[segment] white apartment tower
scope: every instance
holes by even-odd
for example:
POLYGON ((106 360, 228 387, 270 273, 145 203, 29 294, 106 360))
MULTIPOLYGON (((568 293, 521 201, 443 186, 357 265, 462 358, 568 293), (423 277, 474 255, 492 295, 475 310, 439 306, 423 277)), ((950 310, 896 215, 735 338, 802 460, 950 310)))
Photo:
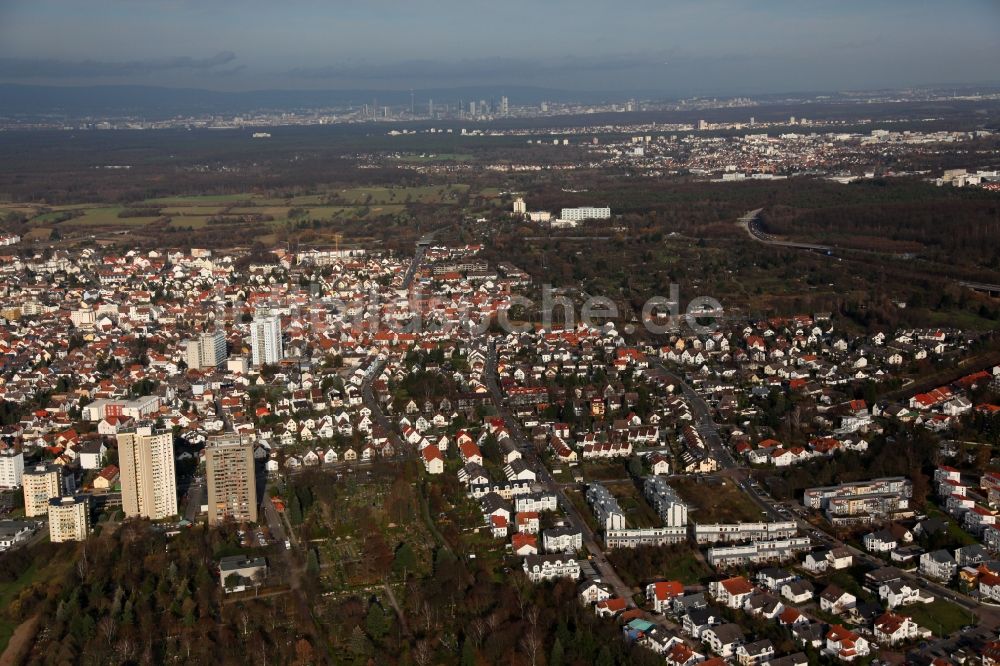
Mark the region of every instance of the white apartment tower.
POLYGON ((25 516, 29 518, 48 514, 49 499, 62 497, 62 467, 51 463, 42 463, 25 470, 22 477, 25 509, 25 516))
POLYGON ((5 488, 10 489, 22 486, 22 479, 24 470, 23 453, 10 448, 0 452, 0 488, 5 488))
POLYGON ((526 203, 524 199, 519 197, 514 200, 513 205, 513 213, 517 215, 522 215, 526 214, 526 203))
POLYGON ((86 539, 90 529, 89 500, 87 496, 81 495, 55 498, 51 499, 48 504, 49 533, 51 542, 82 541, 86 539))
POLYGON ((256 367, 266 364, 274 364, 279 362, 283 357, 280 317, 273 315, 257 315, 251 324, 251 335, 252 363, 256 367))
POLYGON ((159 520, 178 514, 174 460, 173 433, 168 430, 154 430, 150 424, 143 424, 118 434, 119 462, 121 477, 123 507, 127 517, 140 517, 159 520))

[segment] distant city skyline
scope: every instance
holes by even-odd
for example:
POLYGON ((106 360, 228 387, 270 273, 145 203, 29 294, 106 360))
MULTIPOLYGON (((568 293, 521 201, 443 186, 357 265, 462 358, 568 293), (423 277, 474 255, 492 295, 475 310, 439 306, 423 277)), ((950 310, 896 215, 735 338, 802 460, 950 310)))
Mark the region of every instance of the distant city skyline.
POLYGON ((51 85, 135 84, 219 90, 292 89, 402 89, 463 86, 535 86, 584 91, 654 91, 665 95, 744 94, 996 82, 1000 50, 1000 4, 989 0, 959 0, 950 4, 913 0, 827 2, 710 0, 695 2, 576 0, 485 2, 481 0, 438 0, 432 4, 378 0, 264 2, 260 0, 145 0, 139 3, 116 0, 7 0, 0 3, 0 82, 51 85))

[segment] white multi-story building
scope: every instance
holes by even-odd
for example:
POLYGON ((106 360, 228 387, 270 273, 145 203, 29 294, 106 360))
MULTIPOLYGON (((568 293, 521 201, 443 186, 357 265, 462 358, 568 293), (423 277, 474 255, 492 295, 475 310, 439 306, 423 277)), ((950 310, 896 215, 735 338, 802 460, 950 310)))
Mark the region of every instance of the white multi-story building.
POLYGON ((529 555, 525 557, 523 567, 526 574, 531 582, 539 582, 561 578, 579 579, 580 573, 580 565, 571 555, 557 554, 549 554, 547 555, 529 555))
POLYGON ((560 219, 572 221, 582 221, 592 219, 609 219, 611 216, 611 211, 609 207, 578 207, 576 208, 562 208, 560 214, 560 219))
POLYGON ((719 524, 694 524, 693 531, 695 541, 700 544, 722 542, 738 542, 788 538, 796 535, 798 531, 797 524, 793 521, 770 522, 719 524))
POLYGON ((603 485, 595 483, 589 486, 586 493, 586 499, 591 506, 602 529, 607 530, 620 530, 626 527, 624 513, 614 496, 603 485))
POLYGON ((6 449, 0 453, 0 487, 9 489, 13 488, 17 488, 21 486, 24 469, 23 453, 12 449, 6 449))
POLYGON ((186 348, 186 362, 189 369, 209 369, 217 367, 226 361, 226 340, 223 331, 218 330, 210 333, 203 333, 196 339, 188 340, 186 348))
POLYGON ((799 553, 809 550, 811 543, 809 537, 796 537, 792 538, 770 541, 757 541, 744 545, 709 548, 706 556, 708 561, 712 566, 725 568, 774 561, 781 561, 789 559, 799 553))
POLYGON ((523 215, 527 213, 526 203, 524 199, 519 197, 514 200, 513 205, 513 213, 516 215, 523 215))
POLYGON ((544 550, 549 553, 568 552, 574 552, 583 549, 582 531, 579 529, 568 526, 562 526, 544 530, 542 534, 544 550))
POLYGON ((70 541, 82 541, 86 539, 90 529, 89 502, 87 495, 53 498, 48 502, 48 512, 50 541, 55 543, 70 541))
POLYGON ((280 317, 273 315, 255 317, 251 324, 251 334, 252 364, 257 367, 267 364, 276 364, 284 357, 282 339, 280 317))
POLYGON ((647 545, 654 546, 681 543, 687 540, 687 527, 661 527, 610 529, 605 531, 605 542, 608 549, 619 548, 633 548, 647 545))
POLYGON ((49 463, 42 463, 34 466, 24 471, 22 479, 25 509, 25 517, 32 517, 48 514, 49 499, 60 497, 63 493, 62 482, 62 467, 49 463))
POLYGON ((147 423, 118 433, 119 464, 121 473, 122 503, 126 516, 148 518, 154 520, 164 519, 177 514, 177 498, 174 462, 173 433, 168 430, 155 430, 147 423))
POLYGON ((668 483, 666 477, 657 475, 646 478, 644 485, 644 493, 667 527, 682 527, 687 525, 688 519, 688 508, 685 502, 678 496, 676 492, 668 483))

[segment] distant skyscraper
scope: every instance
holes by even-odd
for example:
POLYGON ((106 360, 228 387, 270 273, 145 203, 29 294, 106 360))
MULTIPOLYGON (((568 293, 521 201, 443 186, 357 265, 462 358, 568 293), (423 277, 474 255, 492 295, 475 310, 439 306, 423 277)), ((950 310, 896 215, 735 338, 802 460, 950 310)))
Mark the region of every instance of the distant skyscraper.
POLYGON ((502 96, 500 102, 500 114, 503 116, 507 116, 509 113, 509 101, 507 96, 502 96))
POLYGON ((208 523, 215 526, 229 518, 237 522, 256 522, 258 517, 253 449, 250 440, 243 442, 239 434, 229 434, 208 439, 205 451, 206 474, 208 497, 208 523))
POLYGON ((519 197, 514 200, 513 205, 513 213, 522 215, 526 213, 526 203, 524 199, 519 197))
POLYGON ((189 340, 186 349, 186 363, 190 369, 202 369, 215 368, 224 362, 227 358, 226 349, 226 340, 223 331, 217 329, 215 332, 202 334, 196 339, 189 340))
POLYGON ((434 115, 434 103, 433 99, 429 99, 428 104, 428 115, 431 117, 435 116, 434 115))
POLYGON ((475 117, 476 115, 477 110, 477 106, 475 101, 470 101, 469 106, 469 112, 470 116, 475 117))
POLYGON ((48 514, 49 499, 62 496, 63 492, 62 473, 62 467, 51 463, 44 463, 33 466, 24 471, 22 481, 26 517, 31 517, 48 514))
POLYGON ((177 515, 177 498, 174 460, 173 433, 168 430, 155 430, 148 422, 117 434, 123 509, 128 517, 141 517, 157 520, 177 515))
POLYGON ((257 315, 251 324, 251 336, 252 362, 254 366, 258 367, 265 364, 277 364, 283 357, 283 351, 280 318, 274 315, 257 315))
POLYGON ((708 129, 708 122, 702 119, 698 121, 698 123, 697 128, 700 130, 704 130, 708 129))

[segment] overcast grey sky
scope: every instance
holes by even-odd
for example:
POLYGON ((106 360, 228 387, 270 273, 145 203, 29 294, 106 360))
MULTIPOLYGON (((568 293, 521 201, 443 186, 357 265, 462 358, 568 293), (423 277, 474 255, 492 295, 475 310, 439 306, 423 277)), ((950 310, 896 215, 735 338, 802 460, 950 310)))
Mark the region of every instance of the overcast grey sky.
POLYGON ((342 88, 396 89, 477 85, 526 85, 597 91, 652 90, 666 94, 728 94, 897 87, 936 83, 996 82, 1000 79, 1000 0, 493 0, 15 0, 0 0, 0 81, 47 84, 138 84, 200 87, 220 90, 342 88))

